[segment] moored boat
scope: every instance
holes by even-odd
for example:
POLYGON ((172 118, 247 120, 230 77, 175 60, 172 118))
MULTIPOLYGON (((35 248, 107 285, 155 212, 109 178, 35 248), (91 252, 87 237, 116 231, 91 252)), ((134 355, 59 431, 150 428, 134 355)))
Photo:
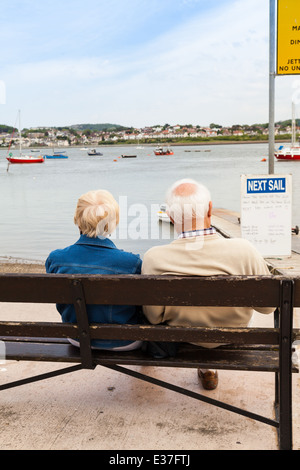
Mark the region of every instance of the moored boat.
POLYGON ((88 155, 92 156, 95 155, 104 155, 100 152, 96 151, 96 149, 92 149, 88 151, 88 155))
POLYGON ((57 152, 53 151, 53 154, 49 155, 44 155, 44 158, 51 159, 67 159, 68 157, 68 156, 64 154, 67 152, 63 151, 60 152, 58 150, 57 152))
POLYGON ((161 203, 159 211, 157 213, 158 219, 163 222, 171 223, 169 216, 166 211, 166 205, 161 203))
POLYGON ((295 107, 293 102, 292 104, 292 134, 291 145, 287 147, 286 147, 282 145, 274 152, 274 155, 277 160, 300 160, 300 145, 296 143, 296 128, 295 111, 295 107))
POLYGON ((12 156, 12 154, 11 153, 7 159, 10 164, 25 164, 42 163, 44 162, 44 158, 41 156, 34 156, 28 155, 12 156))
POLYGON ((8 172, 9 164, 26 164, 43 163, 44 159, 41 155, 37 156, 27 155, 23 155, 22 150, 22 141, 21 128, 20 109, 18 113, 19 119, 19 154, 18 156, 14 156, 10 151, 7 157, 6 157, 9 163, 8 164, 7 170, 8 172))
POLYGON ((280 146, 277 151, 276 150, 274 154, 277 160, 300 160, 300 146, 296 146, 294 145, 289 147, 280 146))
POLYGON ((173 150, 168 147, 169 148, 157 147, 154 151, 155 155, 172 155, 174 154, 173 150))

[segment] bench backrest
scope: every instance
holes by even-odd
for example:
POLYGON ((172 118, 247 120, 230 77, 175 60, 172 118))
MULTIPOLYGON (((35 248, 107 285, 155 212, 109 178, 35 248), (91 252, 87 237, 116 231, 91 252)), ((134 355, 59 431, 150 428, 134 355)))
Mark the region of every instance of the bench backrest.
POLYGON ((83 286, 86 304, 162 305, 211 306, 258 306, 262 307, 279 306, 283 286, 292 282, 294 287, 294 307, 300 306, 300 278, 293 279, 280 276, 217 276, 203 277, 169 276, 121 275, 103 275, 29 274, 0 274, 0 302, 58 303, 74 303, 74 292, 79 282, 83 286))
POLYGON ((52 338, 79 338, 82 361, 87 367, 92 367, 91 339, 101 339, 159 341, 181 341, 189 343, 201 343, 210 342, 284 346, 288 354, 292 341, 299 338, 299 330, 293 330, 293 306, 300 307, 300 278, 292 279, 280 276, 221 276, 199 277, 126 275, 102 275, 0 274, 0 302, 55 303, 74 303, 78 324, 49 323, 45 322, 0 322, 0 337, 6 336, 52 338), (280 316, 274 328, 239 328, 169 327, 165 325, 117 325, 89 324, 86 309, 87 304, 153 305, 207 306, 268 307, 278 308, 280 316))
POLYGON ((0 324, 0 335, 4 336, 4 328, 9 335, 20 335, 48 337, 78 337, 78 328, 83 341, 83 337, 108 339, 151 340, 161 341, 212 342, 235 342, 256 344, 262 340, 261 335, 264 331, 263 344, 278 344, 279 340, 278 331, 267 329, 242 329, 238 336, 229 328, 193 328, 156 326, 156 331, 145 325, 142 329, 136 326, 102 325, 87 325, 86 304, 152 305, 217 306, 279 307, 287 324, 287 329, 291 328, 293 306, 300 306, 300 279, 293 280, 280 276, 221 276, 199 277, 129 275, 100 275, 0 274, 0 302, 57 303, 74 303, 78 325, 55 323, 36 322, 20 323, 0 324))

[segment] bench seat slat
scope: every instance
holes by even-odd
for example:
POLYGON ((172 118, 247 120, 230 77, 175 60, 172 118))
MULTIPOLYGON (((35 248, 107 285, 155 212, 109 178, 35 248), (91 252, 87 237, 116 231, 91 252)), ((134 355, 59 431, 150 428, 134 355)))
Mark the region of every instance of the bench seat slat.
MULTIPOLYGON (((33 343, 31 342, 44 343, 59 343, 70 344, 67 338, 41 337, 29 337, 21 336, 23 337, 15 336, 0 336, 0 341, 15 342, 25 342, 33 343)), ((264 345, 266 344, 238 344, 233 343, 229 344, 225 344, 217 348, 220 349, 233 349, 246 350, 250 349, 259 350, 265 351, 274 350, 278 351, 278 345, 276 344, 264 345)), ((195 344, 182 343, 181 348, 195 348, 195 344)))
MULTIPOLYGON (((164 325, 142 325, 92 324, 90 327, 90 335, 91 339, 159 341, 178 341, 192 343, 203 343, 207 342, 216 343, 227 343, 238 342, 242 344, 279 344, 279 330, 272 328, 220 328, 188 327, 172 327, 164 325)), ((52 337, 69 337, 76 338, 78 335, 78 328, 76 324, 37 322, 0 322, 0 336, 52 337)))
MULTIPOLYGON (((175 358, 158 359, 152 358, 141 351, 125 352, 120 353, 108 351, 93 351, 94 365, 105 364, 134 365, 172 367, 197 367, 233 370, 246 370, 275 372, 279 370, 279 362, 278 351, 245 350, 207 349, 202 349, 190 347, 182 349, 175 358)), ((80 363, 80 353, 79 349, 67 343, 40 343, 16 342, 6 341, 6 360, 13 360, 63 362, 80 363)), ((295 365, 292 371, 297 372, 298 370, 295 365)))

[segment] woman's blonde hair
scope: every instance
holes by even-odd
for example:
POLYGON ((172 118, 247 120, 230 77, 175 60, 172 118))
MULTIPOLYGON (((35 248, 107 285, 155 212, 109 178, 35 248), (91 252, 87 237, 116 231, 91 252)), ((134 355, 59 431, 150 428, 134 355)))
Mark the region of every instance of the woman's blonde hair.
POLYGON ((78 227, 81 233, 90 237, 106 237, 112 233, 116 228, 119 222, 119 205, 109 191, 105 190, 94 190, 86 193, 81 196, 78 201, 74 217, 74 222, 78 227))

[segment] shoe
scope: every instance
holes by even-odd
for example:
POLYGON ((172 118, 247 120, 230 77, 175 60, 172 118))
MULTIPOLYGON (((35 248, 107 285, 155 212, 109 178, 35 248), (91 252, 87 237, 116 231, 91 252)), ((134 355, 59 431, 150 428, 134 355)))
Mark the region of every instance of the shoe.
POLYGON ((218 382, 218 375, 217 371, 209 370, 202 370, 198 367, 198 375, 201 381, 202 385, 205 390, 213 390, 217 388, 218 382))

